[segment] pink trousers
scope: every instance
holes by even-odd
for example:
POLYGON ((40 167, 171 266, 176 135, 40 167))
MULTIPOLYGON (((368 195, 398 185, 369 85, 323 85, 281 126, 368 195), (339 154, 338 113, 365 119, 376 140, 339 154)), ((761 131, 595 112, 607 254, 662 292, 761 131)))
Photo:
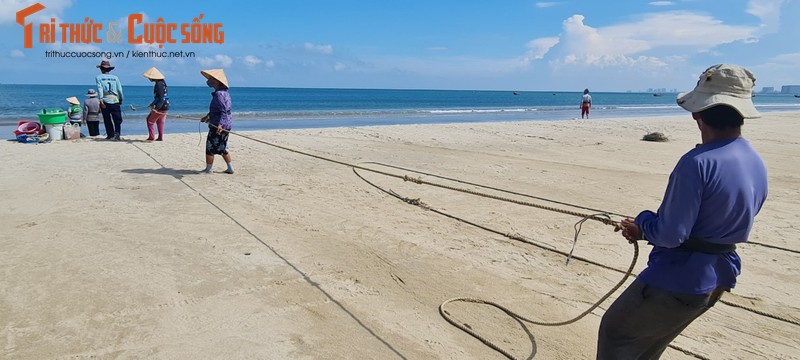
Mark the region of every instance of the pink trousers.
POLYGON ((148 140, 162 140, 163 136, 165 122, 167 113, 164 111, 158 111, 151 110, 151 111, 147 118, 147 123, 148 131, 149 135, 148 140), (156 125, 158 130, 158 136, 156 139, 154 132, 154 125, 156 125))

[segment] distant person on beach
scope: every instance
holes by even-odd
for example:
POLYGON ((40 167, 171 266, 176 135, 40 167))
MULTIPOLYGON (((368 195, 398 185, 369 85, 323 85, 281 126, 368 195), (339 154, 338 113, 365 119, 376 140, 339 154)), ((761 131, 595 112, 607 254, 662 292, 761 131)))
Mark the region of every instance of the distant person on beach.
POLYGON ((592 102, 592 98, 589 92, 588 88, 584 90, 580 107, 581 111, 581 117, 583 120, 584 116, 587 120, 589 118, 589 114, 592 102))
POLYGON ((99 95, 102 115, 106 132, 106 139, 120 140, 121 132, 121 125, 123 121, 121 109, 121 105, 123 101, 123 91, 121 83, 116 75, 109 74, 115 67, 111 66, 109 61, 104 60, 96 67, 100 69, 101 74, 96 76, 97 90, 99 95))
POLYGON ((699 129, 702 142, 681 157, 671 174, 663 200, 657 212, 643 211, 634 219, 626 219, 621 222, 622 234, 628 241, 647 240, 652 246, 648 266, 605 312, 599 328, 597 359, 657 359, 671 342, 694 320, 714 305, 724 293, 734 287, 742 266, 734 244, 746 242, 756 216, 766 199, 768 186, 766 167, 761 157, 740 134, 744 119, 761 117, 752 103, 751 94, 756 79, 750 71, 735 65, 721 64, 710 67, 702 74, 693 91, 678 95, 677 104, 690 112, 699 129))
POLYGON ((147 141, 163 141, 164 126, 167 114, 170 105, 168 100, 167 85, 164 79, 164 75, 155 67, 152 67, 144 72, 143 76, 154 83, 154 100, 149 104, 150 112, 146 120, 149 135, 147 141), (158 134, 156 139, 154 129, 154 125, 157 126, 158 134))
POLYGON ((99 135, 99 115, 101 111, 100 106, 100 101, 97 97, 97 92, 93 89, 88 89, 86 96, 88 97, 84 100, 83 109, 83 123, 88 127, 89 136, 93 137, 99 135))
POLYGON ((224 72, 222 69, 201 70, 201 74, 207 79, 206 84, 215 90, 212 94, 212 98, 209 107, 209 112, 201 120, 201 122, 207 122, 209 127, 205 151, 206 168, 200 172, 203 174, 211 174, 215 155, 221 155, 226 163, 228 168, 223 172, 230 174, 234 173, 231 156, 227 148, 227 143, 229 135, 229 131, 232 127, 231 100, 228 90, 228 81, 224 72))
POLYGON ((67 117, 70 123, 81 123, 83 118, 82 113, 82 108, 80 102, 77 97, 73 97, 65 98, 69 105, 67 112, 67 117))

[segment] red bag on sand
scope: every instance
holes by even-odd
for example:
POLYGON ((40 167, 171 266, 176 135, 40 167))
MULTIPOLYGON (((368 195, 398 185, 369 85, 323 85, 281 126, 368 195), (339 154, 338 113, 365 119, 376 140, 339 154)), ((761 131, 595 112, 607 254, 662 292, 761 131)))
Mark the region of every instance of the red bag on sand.
POLYGON ((46 132, 43 128, 40 123, 31 121, 24 120, 19 122, 17 130, 12 131, 16 137, 22 134, 30 135, 35 134, 42 134, 46 132))

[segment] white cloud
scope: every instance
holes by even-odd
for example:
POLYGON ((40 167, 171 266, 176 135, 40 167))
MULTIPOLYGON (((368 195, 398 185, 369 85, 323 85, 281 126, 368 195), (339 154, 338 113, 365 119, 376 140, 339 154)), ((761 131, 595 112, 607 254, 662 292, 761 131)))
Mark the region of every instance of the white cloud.
POLYGON ((558 44, 560 40, 558 37, 547 37, 543 38, 540 38, 529 41, 526 46, 529 49, 526 54, 523 58, 523 64, 527 65, 534 60, 542 59, 549 51, 552 47, 558 44))
POLYGON ((675 5, 675 3, 671 1, 652 1, 654 2, 650 2, 649 5, 656 6, 671 6, 675 5))
POLYGON ((15 49, 10 52, 10 57, 15 58, 21 58, 25 57, 25 55, 21 50, 15 49))
MULTIPOLYGON (((29 19, 25 19, 29 22, 49 22, 52 17, 58 18, 63 12, 67 8, 71 6, 73 1, 69 0, 51 0, 46 2, 45 9, 33 15, 29 19)), ((33 4, 36 1, 26 0, 0 0, 0 25, 7 24, 16 24, 16 12, 17 12, 33 4)))
MULTIPOLYGON (((161 52, 166 50, 163 48, 159 48, 159 44, 155 43, 151 44, 145 43, 141 43, 143 44, 138 44, 134 45, 134 51, 140 51, 147 52, 154 51, 161 52)), ((159 57, 153 56, 155 57, 149 57, 147 58, 157 63, 162 63, 167 59, 163 57, 159 57)), ((169 59, 172 60, 174 59, 169 59)))
POLYGON ((601 33, 611 37, 626 38, 645 41, 652 47, 669 46, 677 46, 694 47, 702 49, 708 49, 719 45, 751 38, 756 29, 756 27, 727 25, 712 16, 679 11, 661 13, 647 14, 639 21, 632 23, 606 27, 600 29, 601 33))
POLYGON ((780 26, 781 7, 787 1, 783 0, 750 0, 748 4, 747 13, 748 13, 757 17, 762 21, 762 32, 777 32, 780 26))
POLYGON ((338 62, 334 65, 334 70, 338 71, 342 71, 346 69, 347 67, 344 63, 338 62))
POLYGON ((233 62, 232 58, 228 56, 224 55, 216 55, 215 58, 220 64, 223 67, 229 67, 233 62))
POLYGON ((708 15, 679 11, 645 14, 639 19, 633 22, 595 28, 585 24, 583 15, 574 15, 563 22, 563 31, 560 35, 558 41, 538 39, 528 44, 530 51, 534 58, 542 58, 546 56, 557 65, 573 64, 594 65, 602 67, 618 65, 661 68, 667 65, 664 61, 646 52, 664 48, 682 48, 690 52, 706 51, 719 45, 739 41, 752 41, 757 27, 725 25, 719 20, 708 15))
POLYGON ((91 51, 92 52, 102 51, 102 49, 94 44, 70 43, 65 43, 57 42, 55 43, 46 45, 47 48, 60 51, 66 51, 87 52, 91 51))
POLYGON ((562 4, 558 2, 538 2, 534 5, 538 8, 547 8, 555 6, 562 4))
POLYGON ((206 67, 219 66, 224 68, 229 66, 233 63, 233 59, 226 55, 222 55, 218 54, 213 58, 207 57, 203 57, 197 58, 197 62, 206 67))
POLYGON ((307 41, 304 45, 304 49, 308 50, 307 51, 319 53, 329 55, 333 53, 333 49, 332 45, 318 45, 308 42, 307 41))
POLYGON ((141 43, 143 44, 138 44, 134 45, 134 49, 138 51, 142 51, 159 50, 159 45, 155 43, 151 44, 145 43, 141 43))
POLYGON ((243 59, 244 64, 248 67, 252 68, 263 62, 261 59, 253 55, 246 55, 243 59))
POLYGON ((101 48, 95 45, 91 44, 83 44, 80 43, 76 44, 63 44, 63 45, 62 49, 67 51, 86 52, 94 52, 101 51, 101 48))
POLYGON ((268 70, 274 69, 276 65, 274 61, 272 60, 270 60, 266 62, 265 65, 268 70))

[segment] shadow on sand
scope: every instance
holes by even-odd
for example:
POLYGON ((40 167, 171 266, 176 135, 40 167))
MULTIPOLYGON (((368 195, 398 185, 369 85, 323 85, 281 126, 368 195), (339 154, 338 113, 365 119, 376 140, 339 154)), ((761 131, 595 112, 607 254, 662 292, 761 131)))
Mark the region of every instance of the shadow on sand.
POLYGON ((183 176, 188 175, 200 175, 198 170, 173 169, 163 167, 157 169, 128 169, 122 170, 123 173, 134 174, 144 174, 167 175, 172 176, 179 180, 183 178, 183 176))

